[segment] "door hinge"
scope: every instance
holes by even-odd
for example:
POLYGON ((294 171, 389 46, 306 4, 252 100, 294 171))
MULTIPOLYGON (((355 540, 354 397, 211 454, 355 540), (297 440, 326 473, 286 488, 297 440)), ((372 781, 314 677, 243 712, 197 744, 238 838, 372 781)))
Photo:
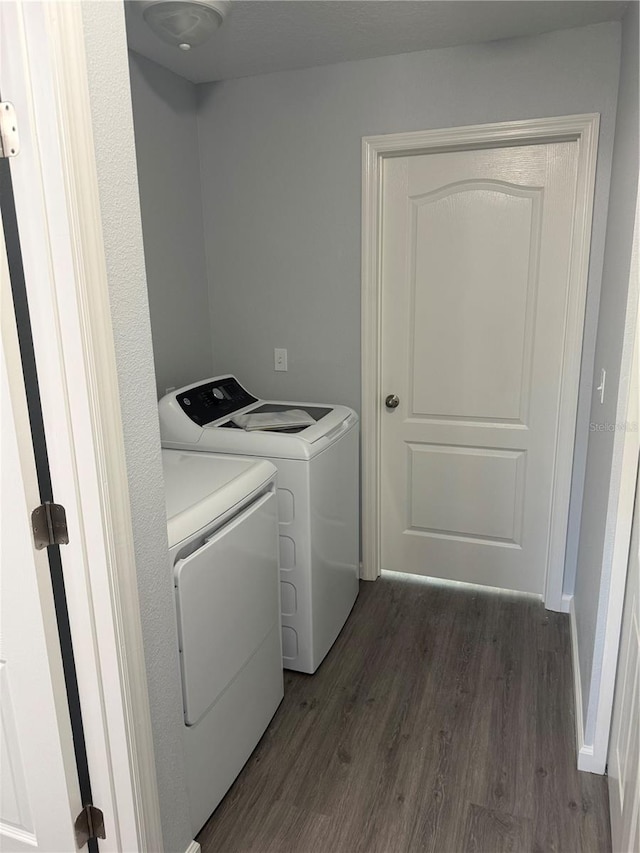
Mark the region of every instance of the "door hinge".
POLYGON ((17 118, 15 109, 12 103, 8 102, 0 102, 0 157, 5 158, 15 157, 20 152, 20 147, 17 118))
POLYGON ((74 824, 77 847, 80 849, 91 839, 105 839, 106 835, 104 825, 104 816, 102 811, 91 804, 87 804, 77 817, 74 824))
POLYGON ((46 502, 33 510, 31 516, 33 536, 36 549, 40 550, 53 545, 69 544, 69 540, 65 509, 62 505, 46 502))

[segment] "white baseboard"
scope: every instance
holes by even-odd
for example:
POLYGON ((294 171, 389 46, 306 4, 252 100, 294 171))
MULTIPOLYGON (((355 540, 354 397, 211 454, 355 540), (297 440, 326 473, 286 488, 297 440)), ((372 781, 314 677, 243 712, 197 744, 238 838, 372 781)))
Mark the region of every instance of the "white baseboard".
POLYGON ((185 852, 186 853, 201 853, 201 847, 199 843, 194 840, 191 843, 185 852))
POLYGON ((561 608, 560 612, 570 613, 571 603, 573 600, 573 594, 562 593, 561 608))
POLYGON ((364 567, 362 562, 360 562, 359 565, 359 576, 360 580, 370 581, 374 581, 377 580, 377 576, 376 579, 366 575, 365 572, 364 567))
POLYGON ((593 745, 587 745, 584 741, 584 724, 581 677, 579 661, 579 653, 574 599, 573 595, 563 595, 563 606, 566 603, 570 619, 571 650, 572 656, 574 691, 575 721, 577 753, 577 766, 579 770, 594 773, 601 774, 605 771, 601 766, 601 762, 595 760, 593 745))
POLYGON ((576 621, 574 599, 571 595, 568 602, 569 608, 571 647, 572 664, 573 672, 576 739, 578 758, 578 765, 580 765, 580 755, 584 745, 584 722, 582 700, 582 691, 576 621))
MULTIPOLYGON (((585 751, 584 736, 584 722, 582 696, 582 691, 577 630, 574 599, 571 595, 568 602, 569 606, 572 664, 573 672, 576 739, 578 760, 578 769, 588 769, 581 766, 585 751)), ((563 603, 565 598, 563 594, 563 603)))
POLYGON ((578 754, 578 769, 582 771, 593 773, 599 775, 604 775, 605 769, 601 766, 601 762, 595 758, 593 746, 583 745, 578 754))

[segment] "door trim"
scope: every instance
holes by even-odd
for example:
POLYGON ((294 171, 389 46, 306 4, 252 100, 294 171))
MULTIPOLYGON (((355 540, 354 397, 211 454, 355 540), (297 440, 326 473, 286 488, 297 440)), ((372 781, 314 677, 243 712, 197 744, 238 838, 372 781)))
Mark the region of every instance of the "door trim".
MULTIPOLYGON (((129 490, 108 283, 87 74, 81 4, 55 4, 55 9, 43 4, 49 30, 53 84, 58 101, 57 128, 64 179, 70 237, 75 251, 75 272, 78 325, 85 346, 76 356, 83 359, 89 415, 92 427, 95 474, 93 480, 94 498, 100 506, 104 562, 92 585, 94 601, 98 595, 104 600, 103 616, 96 615, 96 635, 107 664, 100 677, 105 695, 103 710, 105 724, 114 711, 120 718, 111 735, 110 758, 112 782, 122 785, 116 768, 125 758, 130 785, 122 805, 116 801, 122 840, 137 838, 139 850, 162 849, 162 833, 144 649, 142 635, 129 490), (121 694, 116 703, 106 701, 108 671, 118 672, 121 694)), ((96 518, 86 525, 85 536, 92 536, 96 518)))
POLYGON ((362 359, 362 398, 361 415, 362 449, 362 579, 375 580, 381 572, 381 493, 381 372, 382 288, 380 256, 381 252, 382 164, 384 158, 431 153, 570 141, 578 142, 578 166, 575 214, 572 235, 569 288, 558 428, 555 452, 550 541, 547 562, 544 599, 547 609, 564 610, 562 592, 585 310, 599 124, 599 114, 576 115, 364 137, 362 141, 362 261, 361 283, 362 359))
POLYGON ((23 0, 2 5, 7 39, 6 63, 15 68, 15 77, 22 80, 27 115, 21 116, 22 151, 18 157, 30 156, 34 167, 21 173, 22 205, 33 211, 28 252, 46 274, 27 282, 45 428, 55 439, 49 448, 53 486, 64 502, 72 536, 62 555, 93 796, 108 820, 107 837, 100 850, 162 850, 162 833, 137 585, 133 535, 108 286, 89 97, 81 4, 27 3, 23 0))
MULTIPOLYGON (((593 670, 599 665, 599 679, 595 681, 592 674, 585 727, 593 731, 592 748, 595 772, 604 773, 608 754, 621 636, 634 511, 638 482, 638 464, 640 457, 640 434, 637 430, 629 429, 615 434, 609 498, 608 517, 612 519, 611 555, 608 561, 605 557, 600 585, 600 602, 607 601, 599 608, 597 636, 602 637, 602 644, 595 647, 593 670)), ((638 389, 640 382, 640 288, 638 284, 640 269, 640 191, 636 198, 635 216, 624 341, 621 361, 616 422, 638 423, 638 389)), ((577 648, 573 667, 579 667, 577 648)), ((579 752, 579 769, 592 769, 581 765, 579 752)))

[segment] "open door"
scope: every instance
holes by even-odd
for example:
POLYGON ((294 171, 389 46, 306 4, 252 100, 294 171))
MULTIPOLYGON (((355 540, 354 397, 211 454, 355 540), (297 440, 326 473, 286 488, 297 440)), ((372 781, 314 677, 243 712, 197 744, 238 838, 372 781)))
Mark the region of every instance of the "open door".
POLYGON ((30 527, 30 513, 40 502, 22 370, 9 287, 9 277, 4 236, 0 227, 0 261, 2 340, 0 391, 1 437, 0 590, 2 634, 0 643, 1 785, 0 812, 0 850, 5 851, 35 851, 68 853, 76 849, 74 822, 82 807, 49 570, 47 551, 35 549, 30 527))

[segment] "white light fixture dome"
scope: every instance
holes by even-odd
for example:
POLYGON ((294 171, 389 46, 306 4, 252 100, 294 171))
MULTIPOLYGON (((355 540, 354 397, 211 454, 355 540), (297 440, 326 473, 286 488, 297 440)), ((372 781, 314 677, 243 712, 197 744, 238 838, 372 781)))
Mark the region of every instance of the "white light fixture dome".
POLYGON ((157 36, 166 43, 184 50, 188 50, 206 41, 221 25, 230 5, 229 0, 158 0, 148 4, 143 12, 144 20, 157 36))

